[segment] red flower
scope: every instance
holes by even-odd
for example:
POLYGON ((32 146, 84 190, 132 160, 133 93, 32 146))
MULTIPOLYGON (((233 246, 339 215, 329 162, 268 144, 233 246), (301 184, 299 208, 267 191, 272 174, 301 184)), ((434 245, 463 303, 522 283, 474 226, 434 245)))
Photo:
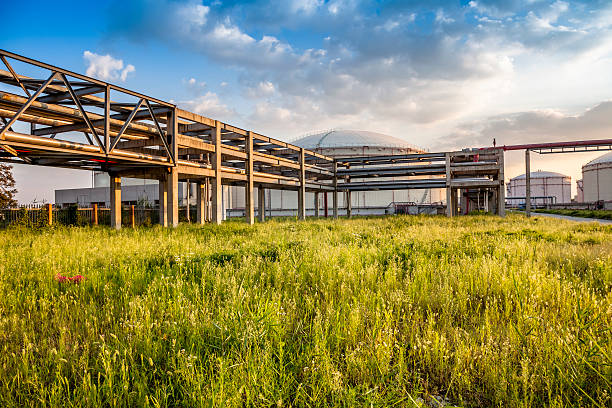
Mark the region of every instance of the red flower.
POLYGON ((72 277, 63 276, 58 273, 59 274, 56 274, 54 278, 57 282, 62 283, 69 282, 76 283, 80 283, 83 279, 84 281, 85 277, 81 275, 77 275, 72 277))

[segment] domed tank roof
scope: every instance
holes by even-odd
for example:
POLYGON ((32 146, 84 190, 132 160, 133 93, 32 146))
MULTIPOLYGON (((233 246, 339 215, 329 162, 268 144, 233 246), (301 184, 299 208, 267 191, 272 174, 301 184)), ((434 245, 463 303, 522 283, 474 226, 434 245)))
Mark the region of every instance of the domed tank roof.
POLYGON ((375 132, 356 130, 331 130, 325 132, 309 135, 296 140, 292 143, 298 146, 311 150, 325 148, 352 147, 362 147, 366 146, 375 147, 391 147, 406 148, 421 151, 423 150, 401 139, 391 136, 375 132))
POLYGON ((612 163, 612 151, 608 153, 603 155, 587 163, 585 166, 593 165, 597 164, 612 163))
MULTIPOLYGON (((555 172, 544 171, 538 170, 539 171, 532 172, 531 171, 530 176, 532 179, 537 178, 551 178, 549 177, 558 178, 569 178, 570 176, 555 172)), ((526 174, 522 174, 520 175, 515 177, 510 180, 518 179, 522 179, 526 178, 526 174)))

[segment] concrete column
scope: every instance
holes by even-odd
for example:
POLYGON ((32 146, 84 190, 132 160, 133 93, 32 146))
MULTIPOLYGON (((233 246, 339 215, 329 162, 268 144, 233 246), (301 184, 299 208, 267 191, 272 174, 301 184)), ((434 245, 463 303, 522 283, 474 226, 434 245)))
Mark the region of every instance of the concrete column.
POLYGON ((197 211, 197 218, 196 222, 199 224, 204 224, 206 216, 206 191, 205 184, 200 181, 196 182, 196 193, 197 199, 196 197, 197 205, 196 203, 197 211))
POLYGON ((299 173, 299 178, 298 201, 298 218, 303 221, 306 217, 305 210, 305 160, 304 148, 300 148, 299 157, 299 162, 300 166, 299 173))
POLYGON ((260 222, 264 222, 265 220, 265 190, 261 184, 258 188, 258 218, 260 222))
POLYGON ((351 192, 352 191, 348 190, 346 192, 346 205, 347 217, 350 218, 352 217, 352 199, 351 192))
POLYGON ((458 197, 459 189, 457 188, 453 188, 451 189, 452 207, 452 215, 457 217, 458 213, 458 207, 459 201, 458 197))
POLYGON ((188 223, 192 222, 191 221, 190 216, 190 198, 191 190, 190 181, 191 180, 187 179, 186 184, 186 218, 188 223))
POLYGON ((325 192, 323 193, 324 201, 324 217, 327 218, 328 218, 328 196, 327 192, 325 192))
POLYGON ((178 213, 178 167, 173 167, 167 176, 167 203, 168 225, 173 227, 177 227, 179 222, 178 213))
POLYGON ((98 204, 93 204, 92 215, 92 224, 94 225, 98 225, 98 204))
POLYGON ((468 210, 468 197, 466 196, 467 192, 467 189, 461 189, 459 192, 459 203, 460 213, 463 214, 467 214, 468 210))
POLYGON ((453 203, 452 197, 451 178, 450 163, 451 159, 450 157, 450 153, 445 153, 446 176, 446 191, 447 217, 453 217, 453 211, 452 207, 453 203))
POLYGON ((212 198, 212 222, 216 224, 221 224, 223 218, 222 187, 222 182, 221 165, 222 161, 221 150, 221 123, 216 121, 215 131, 213 135, 213 143, 215 146, 215 151, 212 155, 211 160, 212 167, 216 172, 211 184, 212 198))
POLYGON ((314 216, 317 218, 319 218, 320 214, 319 215, 320 205, 320 201, 319 192, 315 192, 314 195, 314 216))
POLYGON ((334 188, 333 197, 333 215, 334 219, 338 219, 338 190, 337 167, 337 163, 338 162, 334 161, 333 168, 334 175, 333 184, 334 188))
POLYGON ((111 218, 111 227, 112 227, 118 230, 121 229, 121 208, 122 210, 121 201, 121 178, 114 175, 110 175, 110 196, 111 218))
POLYGON ((498 152, 499 156, 499 175, 498 179, 499 183, 498 192, 498 215, 505 218, 505 186, 504 163, 504 150, 500 148, 498 152))
POLYGON ((530 180, 530 150, 526 148, 525 153, 525 172, 526 170, 525 177, 525 202, 526 216, 530 218, 531 212, 531 193, 530 189, 531 185, 530 180))
MULTIPOLYGON (((53 209, 52 204, 46 204, 47 219, 48 225, 49 226, 51 226, 53 223, 53 209)), ((32 125, 34 125, 33 123, 32 125)), ((35 127, 34 128, 35 130, 35 127)), ((97 211, 97 208, 96 209, 97 211)))
POLYGON ((165 178, 159 180, 159 224, 165 227, 169 226, 168 225, 168 213, 167 204, 168 196, 167 181, 165 178))
POLYGON ((210 178, 207 177, 205 180, 205 221, 210 223, 211 219, 211 204, 210 199, 211 195, 210 184, 210 178))
POLYGON ((247 131, 246 141, 245 145, 247 156, 245 164, 245 168, 247 180, 245 188, 245 214, 246 222, 250 225, 254 225, 254 199, 253 154, 253 137, 251 132, 247 131))

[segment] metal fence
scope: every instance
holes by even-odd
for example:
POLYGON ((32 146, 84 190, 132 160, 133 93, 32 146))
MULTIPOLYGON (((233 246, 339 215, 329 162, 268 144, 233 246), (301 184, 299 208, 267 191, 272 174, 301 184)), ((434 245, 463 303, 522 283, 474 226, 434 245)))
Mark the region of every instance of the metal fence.
MULTIPOLYGON (((0 228, 5 228, 9 226, 41 227, 55 225, 77 226, 100 225, 111 226, 111 212, 110 208, 94 206, 88 207, 69 206, 60 208, 49 204, 41 205, 28 205, 11 208, 0 209, 0 228)), ((159 223, 159 207, 144 207, 131 205, 122 207, 122 226, 151 226, 159 223)), ((186 209, 180 210, 180 221, 187 222, 186 209)), ((190 208, 191 221, 196 220, 196 207, 190 208)))

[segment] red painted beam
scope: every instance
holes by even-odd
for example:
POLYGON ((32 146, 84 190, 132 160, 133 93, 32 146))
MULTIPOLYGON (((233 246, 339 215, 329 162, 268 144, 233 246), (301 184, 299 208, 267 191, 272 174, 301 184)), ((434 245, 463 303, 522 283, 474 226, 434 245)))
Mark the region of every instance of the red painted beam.
POLYGON ((612 145, 612 139, 605 139, 601 140, 595 140, 573 141, 563 142, 541 143, 501 146, 505 150, 516 150, 535 149, 548 148, 571 147, 589 146, 608 145, 612 145))

